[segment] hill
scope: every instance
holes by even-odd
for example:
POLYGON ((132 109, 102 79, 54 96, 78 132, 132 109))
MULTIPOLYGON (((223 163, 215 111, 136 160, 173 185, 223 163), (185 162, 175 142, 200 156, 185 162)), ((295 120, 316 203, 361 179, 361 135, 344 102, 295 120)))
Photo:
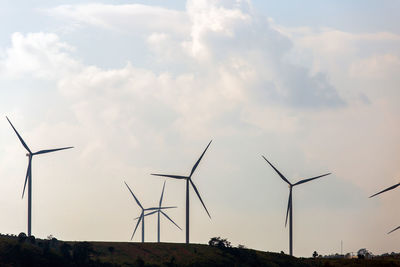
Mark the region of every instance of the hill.
POLYGON ((343 259, 316 259, 296 258, 284 254, 265 252, 242 248, 221 248, 198 244, 158 243, 108 242, 66 242, 55 239, 47 240, 28 238, 24 236, 0 236, 0 266, 147 266, 199 266, 269 266, 273 267, 284 266, 292 267, 322 266, 400 266, 400 260, 391 258, 387 259, 362 260, 356 259, 349 260, 343 259))

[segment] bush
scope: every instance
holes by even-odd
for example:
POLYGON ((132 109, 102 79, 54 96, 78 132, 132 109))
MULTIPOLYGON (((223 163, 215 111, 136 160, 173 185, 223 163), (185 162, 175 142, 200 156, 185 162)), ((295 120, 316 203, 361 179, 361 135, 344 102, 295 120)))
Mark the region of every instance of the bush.
POLYGON ((27 237, 27 235, 25 233, 21 232, 18 236, 18 241, 21 243, 25 242, 25 241, 27 237))
POLYGON ((225 239, 224 239, 220 237, 212 237, 208 243, 209 245, 213 247, 224 248, 230 248, 232 247, 230 242, 225 239))

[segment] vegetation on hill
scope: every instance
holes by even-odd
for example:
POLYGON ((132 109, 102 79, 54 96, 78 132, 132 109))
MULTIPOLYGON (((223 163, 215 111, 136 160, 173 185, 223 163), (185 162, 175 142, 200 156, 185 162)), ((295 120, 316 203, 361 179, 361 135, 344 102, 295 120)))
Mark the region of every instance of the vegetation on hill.
POLYGON ((263 252, 244 248, 244 246, 232 247, 226 239, 214 238, 210 240, 209 245, 193 244, 159 243, 105 242, 63 242, 51 237, 45 240, 28 237, 23 233, 18 236, 0 236, 0 266, 129 266, 166 266, 191 266, 195 267, 210 266, 269 266, 273 267, 284 266, 290 267, 325 266, 400 266, 400 260, 393 258, 366 260, 354 259, 348 260, 342 259, 296 258, 280 253, 263 252))

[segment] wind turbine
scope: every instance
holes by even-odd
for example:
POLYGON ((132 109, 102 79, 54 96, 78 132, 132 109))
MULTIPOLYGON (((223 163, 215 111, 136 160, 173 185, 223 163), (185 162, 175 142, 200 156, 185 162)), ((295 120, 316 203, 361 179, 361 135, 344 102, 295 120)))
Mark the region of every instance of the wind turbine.
MULTIPOLYGON (((400 185, 400 183, 398 183, 385 189, 377 193, 370 196, 369 198, 375 197, 376 196, 387 191, 389 191, 393 189, 394 189, 400 185)), ((399 229, 400 229, 400 226, 396 228, 387 233, 388 234, 389 234, 399 229)))
MULTIPOLYGON (((157 213, 158 217, 157 234, 157 242, 160 243, 160 214, 161 214, 167 218, 170 221, 177 227, 181 230, 182 230, 166 213, 162 211, 162 206, 161 208, 162 203, 165 186, 165 180, 164 183, 161 196, 160 198, 159 205, 158 209, 149 213, 144 215, 144 216, 148 216, 157 213)), ((134 219, 138 219, 141 217, 138 217, 134 219)))
POLYGON ((329 173, 314 177, 301 180, 294 184, 290 183, 288 179, 281 173, 263 156, 262 156, 277 173, 281 178, 283 180, 289 185, 289 195, 288 204, 285 223, 285 228, 287 224, 288 217, 289 215, 289 251, 291 256, 293 256, 293 222, 292 209, 293 211, 292 204, 292 190, 294 186, 305 183, 324 176, 330 175, 332 173, 329 173))
POLYGON ((136 225, 133 233, 131 237, 131 241, 132 240, 140 222, 142 222, 142 244, 144 241, 144 232, 145 228, 144 221, 144 217, 149 215, 153 214, 153 213, 145 214, 145 211, 155 211, 154 214, 157 210, 166 209, 175 208, 177 207, 164 207, 158 206, 160 207, 143 208, 143 207, 139 201, 136 197, 133 192, 125 181, 124 182, 130 192, 134 198, 136 202, 141 209, 142 210, 140 216, 137 218, 135 218, 139 220, 138 221, 136 225))
POLYGON ((167 178, 181 179, 186 180, 186 243, 189 244, 189 189, 190 185, 188 184, 191 184, 198 197, 209 217, 211 220, 211 217, 196 187, 191 178, 196 169, 205 153, 210 145, 212 141, 213 140, 211 140, 203 152, 198 160, 193 167, 191 171, 189 176, 170 175, 162 174, 150 174, 156 176, 169 177, 167 178))
POLYGON ((24 194, 27 183, 28 183, 28 236, 31 236, 31 230, 32 200, 32 162, 33 156, 57 151, 62 150, 73 148, 74 147, 66 147, 53 149, 41 150, 36 152, 32 152, 20 135, 13 125, 7 116, 6 118, 15 132, 20 141, 28 153, 26 155, 28 158, 28 165, 22 196, 23 199, 24 195, 24 194))

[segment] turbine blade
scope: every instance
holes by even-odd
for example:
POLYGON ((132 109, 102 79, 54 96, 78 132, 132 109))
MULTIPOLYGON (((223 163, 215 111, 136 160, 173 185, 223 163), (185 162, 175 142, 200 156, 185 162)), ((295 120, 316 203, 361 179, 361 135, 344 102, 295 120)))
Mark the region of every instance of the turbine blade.
POLYGON ((308 182, 318 178, 320 178, 331 174, 332 173, 328 173, 326 174, 325 174, 318 176, 312 178, 304 179, 294 184, 293 185, 293 186, 308 182))
POLYGON ((193 180, 189 179, 190 182, 198 197, 206 211, 210 219, 211 219, 211 217, 201 197, 196 187, 192 181, 193 180))
POLYGON ((165 186, 166 181, 164 181, 162 192, 159 203, 159 207, 161 207, 162 203, 163 197, 165 186))
POLYGON ((212 139, 208 144, 204 151, 203 152, 200 157, 197 161, 193 167, 189 176, 190 178, 196 169, 202 158, 210 145, 212 141, 212 139))
POLYGON ((150 175, 159 176, 172 178, 179 179, 186 179, 189 178, 185 176, 173 175, 157 174, 152 174, 150 175))
POLYGON ((400 226, 397 227, 386 234, 389 234, 399 229, 400 229, 400 226))
POLYGON ((62 147, 64 148, 51 149, 45 150, 41 150, 37 152, 33 153, 33 155, 43 154, 57 151, 61 150, 70 149, 74 147, 62 147))
POLYGON ((162 211, 160 212, 169 220, 177 227, 181 230, 182 230, 168 215, 162 211))
POLYGON ((143 214, 142 212, 141 216, 140 216, 138 221, 136 225, 133 233, 131 237, 131 241, 132 240, 137 229, 140 223, 143 218, 143 214))
POLYGON ((400 184, 399 182, 398 184, 394 185, 379 192, 375 194, 370 196, 369 198, 371 198, 375 196, 385 192, 393 189, 399 186, 400 184))
MULTIPOLYGON (((144 217, 147 216, 151 215, 159 211, 157 210, 155 211, 154 211, 144 215, 144 217)), ((140 218, 140 215, 139 217, 137 217, 133 220, 136 220, 140 218)))
POLYGON ((11 126, 15 132, 20 141, 27 151, 31 154, 32 154, 31 150, 29 148, 26 144, 22 137, 20 135, 11 122, 8 118, 7 116, 6 118, 11 126))
POLYGON ((286 177, 277 170, 264 156, 262 156, 269 164, 278 174, 282 179, 290 185, 291 185, 291 184, 286 177))
POLYGON ((287 226, 288 216, 289 212, 291 208, 292 198, 292 188, 290 188, 290 192, 288 202, 287 212, 286 214, 285 227, 287 226))
POLYGON ((178 208, 175 206, 171 206, 169 207, 153 207, 144 209, 145 211, 154 210, 169 209, 174 208, 178 208))
POLYGON ((24 196, 24 194, 27 182, 31 172, 31 163, 32 159, 30 156, 29 161, 27 171, 25 180, 24 185, 22 196, 21 198, 25 197, 24 196))
POLYGON ((128 189, 134 198, 135 200, 142 210, 143 210, 143 206, 141 205, 139 201, 134 194, 126 182, 124 180, 124 182, 126 185, 128 189))

